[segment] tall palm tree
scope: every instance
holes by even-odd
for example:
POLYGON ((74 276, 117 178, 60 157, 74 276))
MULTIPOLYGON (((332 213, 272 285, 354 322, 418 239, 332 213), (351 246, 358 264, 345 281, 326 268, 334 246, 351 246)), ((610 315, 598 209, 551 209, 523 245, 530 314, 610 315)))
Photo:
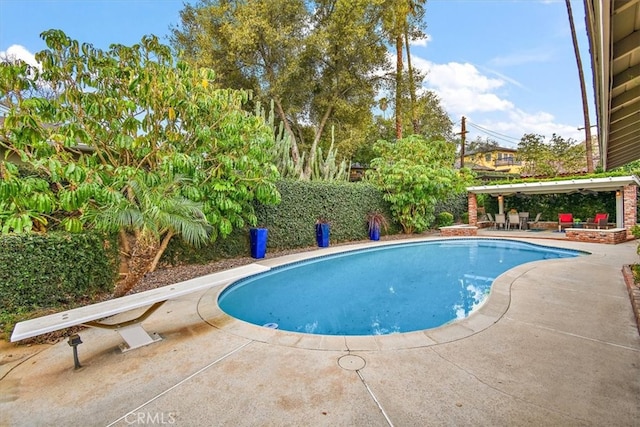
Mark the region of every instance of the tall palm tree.
POLYGON ((591 127, 590 122, 588 105, 584 75, 575 28, 570 0, 565 0, 568 14, 572 38, 575 56, 576 58, 581 89, 582 100, 585 130, 585 145, 587 168, 587 172, 591 173, 594 169, 593 164, 591 127))
POLYGON ((401 140, 403 131, 402 127, 403 97, 405 95, 403 71, 404 66, 403 55, 406 47, 408 65, 409 81, 409 88, 411 103, 410 108, 414 131, 416 134, 417 122, 415 119, 415 88, 413 70, 410 59, 409 39, 412 34, 419 30, 424 12, 423 5, 427 0, 389 0, 385 25, 387 33, 395 45, 396 55, 395 96, 395 114, 396 138, 401 140))

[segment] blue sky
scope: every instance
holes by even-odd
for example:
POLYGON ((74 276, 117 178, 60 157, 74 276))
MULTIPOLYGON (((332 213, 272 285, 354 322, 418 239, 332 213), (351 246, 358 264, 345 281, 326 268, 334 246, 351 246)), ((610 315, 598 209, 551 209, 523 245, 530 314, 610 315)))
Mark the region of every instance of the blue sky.
MULTIPOLYGON (((504 146, 515 147, 524 133, 537 133, 549 138, 553 133, 583 141, 585 132, 576 129, 583 126, 583 117, 579 81, 564 0, 428 0, 426 5, 427 39, 416 43, 412 49, 413 65, 427 71, 426 88, 436 91, 459 132, 461 115, 467 117, 468 140, 477 136, 490 137, 504 146)), ((32 55, 46 47, 39 36, 42 31, 53 28, 61 29, 72 38, 106 49, 112 43, 131 45, 147 34, 155 34, 165 41, 171 25, 179 24, 179 11, 183 9, 183 0, 0 0, 0 55, 17 55, 26 60, 34 60, 32 55)), ((582 0, 571 0, 590 101, 590 114, 595 125, 591 71, 582 0)))

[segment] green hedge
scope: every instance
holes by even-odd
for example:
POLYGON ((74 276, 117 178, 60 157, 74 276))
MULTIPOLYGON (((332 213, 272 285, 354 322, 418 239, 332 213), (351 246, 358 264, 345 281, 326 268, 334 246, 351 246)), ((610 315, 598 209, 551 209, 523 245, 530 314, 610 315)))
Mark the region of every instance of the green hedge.
MULTIPOLYGON (((556 194, 528 195, 520 197, 505 197, 504 202, 504 206, 505 212, 511 209, 515 209, 520 212, 529 212, 530 219, 535 217, 537 213, 542 213, 540 221, 558 221, 558 213, 572 213, 574 218, 580 218, 583 222, 589 218, 593 218, 596 213, 603 212, 609 213, 609 218, 615 218, 616 210, 616 199, 615 192, 599 192, 595 194, 582 194, 578 193, 568 194, 556 194)), ((498 203, 497 198, 492 197, 485 200, 485 211, 491 213, 498 213, 498 203)))
POLYGON ((0 331, 9 332, 15 322, 23 318, 27 313, 45 309, 58 308, 76 305, 81 301, 90 300, 98 294, 112 291, 118 272, 118 246, 117 237, 94 233, 73 234, 58 232, 45 235, 36 234, 24 235, 0 235, 0 331))
POLYGON ((14 310, 19 307, 34 309, 73 302, 81 298, 90 297, 99 292, 111 292, 118 274, 118 251, 117 240, 97 233, 70 234, 66 233, 54 233, 47 235, 32 234, 28 235, 0 235, 0 310, 14 310))
POLYGON ((315 222, 320 217, 326 218, 330 224, 330 243, 360 240, 368 238, 368 230, 366 217, 369 212, 379 210, 386 215, 391 225, 390 233, 395 232, 400 228, 392 222, 388 204, 383 199, 382 193, 370 184, 364 183, 313 181, 282 181, 277 184, 283 201, 277 206, 258 206, 256 212, 260 226, 269 229, 268 248, 295 248, 315 245, 315 222))
MULTIPOLYGON (((331 243, 368 239, 368 231, 366 217, 369 212, 378 210, 386 215, 390 225, 388 233, 397 233, 401 228, 392 221, 388 205, 383 199, 382 193, 372 185, 365 183, 284 180, 276 183, 283 200, 276 206, 255 205, 255 209, 259 227, 269 228, 268 249, 285 249, 315 246, 315 221, 322 216, 329 220, 331 227, 331 243)), ((173 265, 195 263, 205 263, 213 260, 238 256, 248 256, 250 252, 248 228, 234 231, 230 236, 197 249, 190 247, 178 239, 172 239, 161 261, 173 265)))

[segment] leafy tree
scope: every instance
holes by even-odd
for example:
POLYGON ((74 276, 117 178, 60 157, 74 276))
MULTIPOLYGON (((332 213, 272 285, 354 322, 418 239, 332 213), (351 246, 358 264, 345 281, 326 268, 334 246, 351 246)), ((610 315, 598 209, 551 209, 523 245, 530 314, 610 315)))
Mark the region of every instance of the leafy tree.
POLYGON ((385 193, 385 200, 390 203, 393 216, 401 225, 405 234, 425 231, 435 219, 434 213, 437 202, 446 199, 450 196, 463 191, 470 177, 467 170, 456 171, 453 166, 455 159, 455 144, 440 140, 428 140, 419 136, 413 135, 391 143, 380 139, 373 147, 377 157, 371 161, 372 170, 367 171, 367 177, 385 193))
POLYGON ((525 134, 518 145, 518 158, 524 162, 522 173, 526 175, 553 177, 565 174, 583 172, 586 167, 585 149, 583 145, 577 144, 571 139, 566 140, 559 135, 553 134, 552 138, 546 143, 543 136, 534 134, 525 134))
MULTIPOLYGON (((385 46, 378 34, 380 0, 374 1, 359 0, 351 1, 320 0, 315 1, 291 0, 202 0, 194 6, 187 5, 181 14, 182 26, 173 30, 172 42, 188 62, 211 67, 219 73, 219 83, 227 87, 251 89, 264 104, 274 100, 276 113, 290 139, 293 163, 304 163, 300 169, 302 178, 310 178, 319 145, 329 146, 331 141, 325 132, 333 126, 338 142, 345 136, 362 133, 369 123, 378 79, 376 71, 386 66, 385 46)), ((356 148, 350 147, 346 152, 353 152, 356 148)))
POLYGON ((256 223, 252 202, 255 198, 264 203, 278 203, 279 195, 274 183, 279 174, 269 159, 274 136, 262 118, 246 113, 242 107, 250 99, 247 92, 214 88, 214 71, 204 68, 196 69, 183 62, 174 63, 169 47, 159 43, 156 37, 148 36, 132 47, 113 44, 107 52, 73 40, 58 30, 48 30, 41 35, 49 48, 35 55, 42 66, 41 72, 24 64, 2 64, 0 71, 0 98, 10 107, 0 133, 0 144, 7 154, 0 164, 0 223, 3 233, 39 231, 60 227, 72 232, 92 228, 120 233, 121 250, 130 272, 116 290, 117 295, 125 294, 145 273, 153 270, 170 240, 177 235, 194 246, 227 235, 235 228, 256 223), (58 96, 50 98, 22 96, 25 90, 41 84, 51 87, 58 96), (24 174, 10 160, 18 160, 28 166, 24 174))
POLYGON ((469 141, 466 142, 466 151, 469 152, 473 151, 478 152, 492 151, 500 147, 500 144, 496 141, 489 138, 484 139, 480 136, 477 136, 475 140, 469 141))
MULTIPOLYGON (((445 140, 451 142, 455 141, 452 129, 453 124, 447 113, 442 106, 438 97, 433 91, 426 91, 419 95, 415 103, 415 107, 413 111, 409 108, 409 103, 404 104, 408 107, 404 111, 403 121, 417 123, 417 127, 420 131, 419 135, 428 140, 445 140)), ((389 141, 395 140, 395 127, 394 118, 387 118, 383 116, 376 116, 373 123, 369 126, 369 132, 363 137, 366 142, 365 144, 361 144, 351 157, 356 162, 364 164, 368 164, 375 156, 372 149, 374 142, 381 139, 389 141)), ((386 98, 383 99, 385 103, 380 105, 386 105, 386 98)))

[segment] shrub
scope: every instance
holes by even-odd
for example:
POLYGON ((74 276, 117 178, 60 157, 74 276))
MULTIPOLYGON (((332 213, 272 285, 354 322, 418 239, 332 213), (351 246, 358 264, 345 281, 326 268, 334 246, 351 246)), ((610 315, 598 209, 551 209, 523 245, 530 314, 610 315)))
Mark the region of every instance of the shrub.
POLYGON ((437 215, 436 220, 437 226, 440 227, 444 227, 453 225, 454 221, 454 219, 453 214, 452 214, 448 212, 441 212, 441 213, 437 215))
POLYGON ((48 310, 77 305, 82 301, 90 300, 103 293, 113 291, 119 264, 117 236, 92 232, 75 234, 57 232, 48 234, 4 235, 0 237, 0 329, 6 332, 12 330, 14 321, 29 317, 30 312, 48 310))

